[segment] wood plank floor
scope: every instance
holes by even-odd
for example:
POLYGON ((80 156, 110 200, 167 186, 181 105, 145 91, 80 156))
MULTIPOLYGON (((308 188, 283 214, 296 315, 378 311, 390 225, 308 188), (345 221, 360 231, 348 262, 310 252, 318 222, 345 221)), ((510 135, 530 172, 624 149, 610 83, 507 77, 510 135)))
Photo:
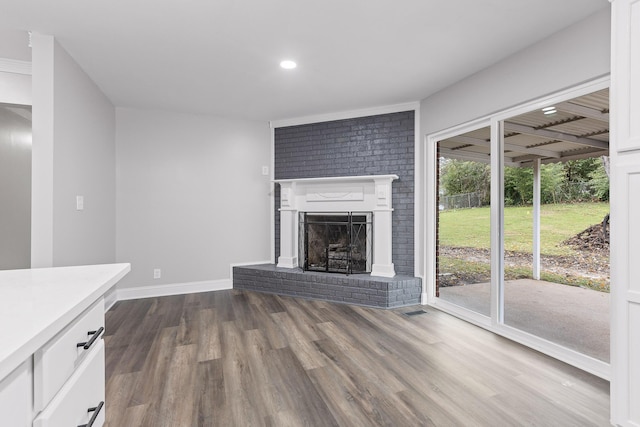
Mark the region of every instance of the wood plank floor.
POLYGON ((107 427, 152 426, 521 426, 609 426, 609 383, 439 311, 423 307, 383 310, 233 290, 118 302, 106 314, 107 427), (406 312, 423 309, 428 313, 407 317, 406 312))

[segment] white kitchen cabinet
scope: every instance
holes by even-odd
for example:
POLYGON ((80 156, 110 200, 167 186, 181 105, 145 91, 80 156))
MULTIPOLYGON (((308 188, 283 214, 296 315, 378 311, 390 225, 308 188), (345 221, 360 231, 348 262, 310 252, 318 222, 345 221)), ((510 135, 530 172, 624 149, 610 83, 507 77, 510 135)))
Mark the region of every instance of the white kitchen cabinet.
POLYGON ((32 375, 33 371, 31 358, 29 358, 10 374, 0 382, 0 425, 7 426, 24 427, 31 426, 32 416, 32 392, 33 388, 32 375))
POLYGON ((0 340, 3 344, 0 348, 0 426, 23 427, 52 427, 85 426, 99 427, 103 425, 106 411, 105 392, 105 356, 102 336, 104 332, 104 294, 131 269, 129 264, 106 265, 24 270, 0 271, 0 340))
POLYGON ((48 403, 70 377, 82 362, 93 350, 102 339, 104 328, 104 301, 101 297, 98 302, 81 315, 44 346, 35 352, 34 357, 34 408, 37 412, 43 410, 48 403))
POLYGON ((102 427, 105 417, 105 370, 104 343, 100 337, 94 347, 87 357, 73 373, 60 390, 46 407, 34 420, 33 427, 81 426, 91 423, 91 427, 102 427))
POLYGON ((104 423, 105 367, 105 356, 102 335, 104 328, 104 301, 101 297, 95 304, 71 323, 24 362, 0 383, 0 425, 15 427, 31 426, 36 427, 78 426, 87 424, 95 417, 92 427, 99 427, 104 423))

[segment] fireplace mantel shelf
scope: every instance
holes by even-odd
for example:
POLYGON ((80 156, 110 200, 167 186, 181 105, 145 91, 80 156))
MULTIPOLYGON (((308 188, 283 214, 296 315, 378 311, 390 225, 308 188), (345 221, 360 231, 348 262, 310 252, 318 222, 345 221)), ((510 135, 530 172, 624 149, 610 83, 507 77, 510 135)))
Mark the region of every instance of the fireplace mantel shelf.
POLYGON ((387 175, 372 175, 350 176, 329 177, 307 178, 281 179, 273 180, 274 183, 284 184, 285 183, 306 183, 304 184, 323 183, 348 182, 373 182, 382 180, 391 181, 399 179, 398 175, 392 174, 387 175))

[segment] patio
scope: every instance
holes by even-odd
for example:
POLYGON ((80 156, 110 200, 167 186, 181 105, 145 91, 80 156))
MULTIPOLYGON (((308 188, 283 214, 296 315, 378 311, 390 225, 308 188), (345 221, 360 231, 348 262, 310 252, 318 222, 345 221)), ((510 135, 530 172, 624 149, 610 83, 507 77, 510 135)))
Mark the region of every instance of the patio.
MULTIPOLYGON (((505 281, 505 324, 608 363, 610 358, 610 321, 609 316, 610 294, 582 288, 531 279, 505 281)), ((440 299, 490 317, 490 283, 481 283, 462 286, 440 287, 440 299)))

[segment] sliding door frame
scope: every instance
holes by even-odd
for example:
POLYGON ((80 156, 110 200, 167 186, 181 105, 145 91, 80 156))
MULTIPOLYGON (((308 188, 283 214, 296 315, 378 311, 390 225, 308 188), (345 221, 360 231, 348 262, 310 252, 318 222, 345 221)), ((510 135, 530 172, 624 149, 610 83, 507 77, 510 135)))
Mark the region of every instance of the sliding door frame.
POLYGON ((504 110, 436 133, 425 136, 424 162, 426 198, 424 206, 425 225, 423 240, 426 246, 425 274, 427 295, 425 303, 503 336, 600 377, 609 380, 611 373, 610 364, 591 357, 515 328, 504 324, 504 203, 504 184, 503 180, 504 166, 504 121, 515 116, 607 88, 610 80, 608 75, 587 83, 504 110), (436 223, 437 195, 435 190, 436 186, 437 143, 442 140, 487 126, 491 127, 491 318, 487 317, 436 297, 435 289, 436 223))
POLYGON ((426 246, 425 277, 426 281, 427 297, 424 303, 438 308, 477 325, 488 328, 492 326, 491 318, 436 297, 436 240, 437 232, 436 218, 438 210, 438 195, 436 191, 437 169, 437 143, 442 140, 462 134, 491 126, 491 118, 485 118, 456 126, 436 134, 425 136, 425 158, 423 163, 426 167, 426 179, 425 186, 427 193, 425 207, 426 223, 424 239, 426 246))

